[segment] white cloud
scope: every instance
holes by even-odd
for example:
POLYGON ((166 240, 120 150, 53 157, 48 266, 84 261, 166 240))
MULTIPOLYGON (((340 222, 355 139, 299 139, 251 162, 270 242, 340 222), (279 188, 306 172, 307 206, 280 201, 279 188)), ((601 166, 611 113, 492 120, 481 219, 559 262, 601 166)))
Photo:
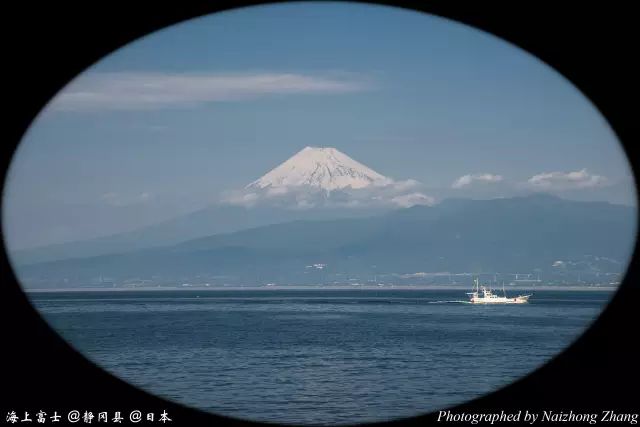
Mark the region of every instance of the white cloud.
POLYGON ((140 202, 141 201, 145 202, 150 200, 154 197, 153 196, 151 193, 147 192, 144 192, 139 195, 140 202))
POLYGON ((413 189, 421 185, 418 181, 411 179, 407 179, 409 180, 399 181, 391 181, 388 185, 392 186, 394 190, 399 191, 405 191, 411 189, 413 189))
POLYGON ((538 174, 533 176, 527 180, 527 185, 535 189, 552 190, 564 190, 581 189, 599 187, 607 183, 607 178, 603 176, 591 174, 585 169, 571 172, 547 172, 538 174))
POLYGON ((421 193, 414 193, 393 197, 390 201, 401 207, 408 208, 417 205, 425 205, 429 206, 435 204, 435 199, 431 197, 421 193))
POLYGON ((257 193, 251 192, 247 193, 242 191, 232 191, 223 195, 222 202, 231 205, 250 207, 254 206, 258 201, 260 197, 257 193))
POLYGON ((289 189, 286 187, 269 187, 267 190, 266 195, 270 197, 271 196, 276 196, 283 195, 289 192, 289 189))
POLYGON ((339 78, 323 76, 289 73, 236 73, 230 74, 134 72, 118 72, 116 73, 94 73, 79 77, 60 93, 51 104, 52 109, 69 111, 122 110, 142 110, 189 106, 212 102, 219 102, 253 98, 270 95, 289 94, 320 94, 354 92, 364 90, 369 87, 367 79, 353 75, 339 78))
POLYGON ((452 183, 452 188, 457 189, 465 187, 477 182, 492 183, 496 183, 502 181, 503 177, 499 175, 487 173, 481 173, 479 174, 470 174, 464 175, 460 177, 452 183))

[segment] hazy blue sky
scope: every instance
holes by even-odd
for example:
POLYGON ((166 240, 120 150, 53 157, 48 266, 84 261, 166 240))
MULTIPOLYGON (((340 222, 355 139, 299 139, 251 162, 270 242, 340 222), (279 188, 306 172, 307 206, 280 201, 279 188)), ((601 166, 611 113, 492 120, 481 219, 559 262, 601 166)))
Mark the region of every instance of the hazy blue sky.
POLYGON ((574 198, 635 203, 630 170, 611 130, 589 101, 561 76, 531 55, 492 36, 454 22, 401 9, 345 3, 302 3, 251 7, 193 20, 143 38, 103 59, 61 92, 32 126, 16 155, 5 194, 5 231, 13 247, 24 247, 107 234, 151 223, 216 202, 223 191, 244 186, 306 146, 333 146, 382 174, 397 179, 416 179, 438 198, 504 196, 535 188, 574 198))

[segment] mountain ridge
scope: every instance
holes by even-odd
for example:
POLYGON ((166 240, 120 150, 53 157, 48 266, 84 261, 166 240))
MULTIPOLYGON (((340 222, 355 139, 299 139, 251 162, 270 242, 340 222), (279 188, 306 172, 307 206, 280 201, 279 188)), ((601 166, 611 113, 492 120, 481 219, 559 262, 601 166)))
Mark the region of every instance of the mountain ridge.
POLYGON ((434 271, 554 271, 556 261, 576 262, 588 256, 617 261, 597 268, 618 271, 631 254, 637 228, 637 213, 634 208, 602 202, 577 202, 551 197, 524 197, 487 200, 460 200, 429 207, 416 207, 365 218, 289 222, 205 237, 170 246, 86 259, 63 260, 17 267, 24 280, 60 280, 71 277, 82 283, 103 274, 122 280, 127 277, 163 277, 170 281, 192 276, 231 275, 242 281, 255 281, 256 275, 274 281, 288 278, 292 281, 303 281, 310 277, 304 266, 319 263, 327 264, 326 272, 368 273, 374 264, 379 271, 396 272, 434 271))
MULTIPOLYGON (((19 265, 87 256, 96 256, 175 244, 185 241, 219 233, 229 233, 246 229, 307 218, 326 219, 336 217, 351 217, 368 216, 371 212, 356 209, 342 210, 321 209, 310 211, 303 211, 271 207, 258 207, 248 208, 243 206, 213 205, 188 214, 130 231, 84 240, 59 243, 9 252, 12 262, 19 265)), ((385 210, 373 210, 381 212, 385 210)))

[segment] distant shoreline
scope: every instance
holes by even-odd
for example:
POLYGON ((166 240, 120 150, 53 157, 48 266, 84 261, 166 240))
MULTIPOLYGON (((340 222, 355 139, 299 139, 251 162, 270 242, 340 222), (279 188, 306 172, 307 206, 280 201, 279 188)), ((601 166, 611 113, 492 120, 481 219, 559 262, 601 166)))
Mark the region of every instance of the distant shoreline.
MULTIPOLYGON (((291 290, 296 291, 351 290, 406 291, 451 290, 469 290, 469 286, 434 285, 430 286, 399 286, 395 285, 375 286, 318 286, 314 285, 304 286, 291 286, 282 285, 269 287, 261 286, 245 286, 187 287, 172 286, 154 287, 107 288, 103 287, 64 288, 48 289, 22 289, 27 293, 82 292, 125 292, 140 291, 151 292, 174 291, 203 291, 208 292, 231 291, 258 291, 273 292, 291 290)), ((616 291, 619 286, 589 286, 543 285, 534 287, 509 287, 504 289, 511 292, 562 291, 616 291)))

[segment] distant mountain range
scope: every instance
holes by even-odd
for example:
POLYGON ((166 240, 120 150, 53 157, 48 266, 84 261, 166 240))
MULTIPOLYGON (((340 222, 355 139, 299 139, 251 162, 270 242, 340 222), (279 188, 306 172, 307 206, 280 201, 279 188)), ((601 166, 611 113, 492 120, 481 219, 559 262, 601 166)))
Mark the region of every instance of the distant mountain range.
POLYGON ((232 232, 255 227, 304 219, 319 220, 333 218, 364 217, 390 210, 388 208, 362 209, 319 208, 311 210, 289 209, 276 206, 252 206, 214 205, 179 217, 132 231, 81 241, 77 241, 15 251, 10 254, 13 264, 20 265, 74 258, 134 251, 153 247, 170 245, 204 236, 232 232))
POLYGON ((85 285, 107 277, 115 283, 140 280, 156 283, 226 277, 240 283, 279 282, 303 282, 371 273, 541 271, 576 268, 607 272, 622 272, 630 256, 636 233, 636 208, 600 202, 577 202, 539 194, 530 196, 487 200, 451 199, 438 203, 416 190, 416 180, 396 181, 373 170, 332 147, 306 147, 258 179, 228 196, 226 202, 178 218, 130 232, 88 240, 13 252, 10 256, 23 283, 36 286, 66 286, 85 285))
POLYGON ((225 233, 266 225, 304 219, 312 220, 370 216, 402 206, 406 207, 432 201, 419 193, 402 194, 408 185, 404 181, 400 187, 393 179, 383 176, 332 147, 306 147, 240 191, 231 192, 222 203, 183 216, 128 232, 81 241, 70 242, 17 251, 11 254, 13 262, 18 265, 71 258, 94 256, 142 249, 152 247, 169 245, 195 238, 214 234, 225 233))
POLYGON ((86 284, 98 277, 106 276, 116 281, 132 278, 159 280, 185 280, 189 278, 220 277, 233 277, 246 283, 302 280, 319 273, 308 268, 314 264, 323 264, 322 274, 356 274, 370 272, 405 272, 432 271, 468 272, 523 271, 552 271, 564 262, 589 256, 613 261, 596 268, 623 271, 631 254, 636 236, 636 208, 600 202, 576 202, 545 195, 486 200, 450 199, 433 206, 417 206, 367 217, 324 220, 300 220, 260 226, 229 233, 216 234, 166 246, 97 256, 24 264, 17 267, 18 274, 25 285, 52 286, 86 284))

